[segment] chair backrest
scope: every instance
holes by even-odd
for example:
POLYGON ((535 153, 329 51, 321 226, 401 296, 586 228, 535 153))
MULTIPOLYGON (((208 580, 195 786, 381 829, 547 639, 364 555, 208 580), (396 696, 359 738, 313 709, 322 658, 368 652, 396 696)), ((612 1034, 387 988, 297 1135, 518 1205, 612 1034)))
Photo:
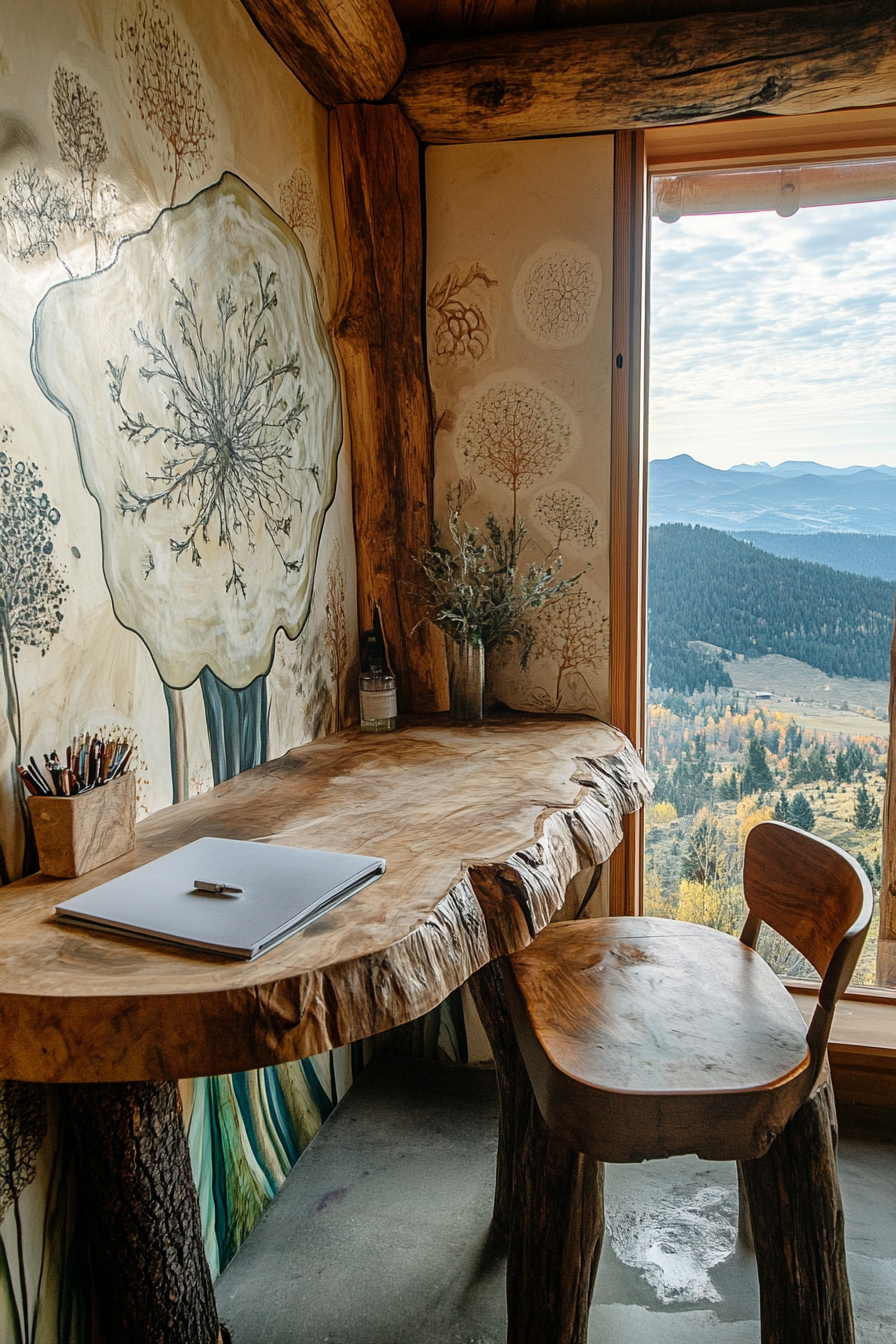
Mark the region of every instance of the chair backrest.
POLYGON ((866 874, 857 861, 839 847, 787 824, 771 821, 756 824, 748 836, 745 849, 743 885, 749 913, 740 940, 754 948, 763 921, 782 936, 810 962, 822 978, 818 1005, 808 1035, 817 1070, 822 1064, 835 1004, 842 996, 856 968, 873 912, 873 893, 866 874))

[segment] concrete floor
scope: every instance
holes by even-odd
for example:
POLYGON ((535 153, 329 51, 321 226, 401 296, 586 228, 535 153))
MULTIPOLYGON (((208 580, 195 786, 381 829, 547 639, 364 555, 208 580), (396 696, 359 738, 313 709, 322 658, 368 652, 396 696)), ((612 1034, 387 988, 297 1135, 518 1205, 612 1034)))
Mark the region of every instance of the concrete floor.
MULTIPOLYGON (((494 1076, 488 1071, 450 1068, 382 1056, 369 1067, 310 1146, 266 1215, 216 1284, 219 1309, 237 1344, 502 1344, 505 1332, 503 1256, 488 1240, 498 1117, 494 1076)), ((734 1166, 682 1159, 607 1169, 608 1235, 603 1249, 589 1330, 589 1344, 701 1344, 759 1344, 758 1299, 754 1260, 736 1244, 736 1180, 734 1166)), ((896 1134, 849 1121, 842 1128, 840 1164, 858 1344, 892 1344, 896 1337, 896 1134)))

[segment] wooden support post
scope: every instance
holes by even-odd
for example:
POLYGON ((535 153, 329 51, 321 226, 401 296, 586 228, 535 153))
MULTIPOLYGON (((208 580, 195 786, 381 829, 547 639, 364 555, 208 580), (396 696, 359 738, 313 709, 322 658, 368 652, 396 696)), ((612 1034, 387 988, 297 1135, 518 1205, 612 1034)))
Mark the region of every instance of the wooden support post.
POLYGON ((857 106, 876 106, 896 101, 896 14, 891 0, 860 0, 811 8, 768 9, 758 13, 709 13, 663 21, 496 35, 464 42, 429 43, 417 48, 393 94, 420 138, 428 143, 458 143, 599 132, 698 122, 753 112, 801 114, 857 106))
POLYGON ((432 516, 433 452, 431 409, 422 338, 423 237, 419 145, 397 107, 358 105, 337 108, 331 115, 331 183, 340 267, 340 294, 332 331, 344 371, 352 463, 354 521, 357 552, 359 621, 362 629, 372 626, 374 603, 379 603, 398 689, 401 712, 446 708, 439 700, 429 625, 418 626, 423 610, 413 591, 421 585, 422 573, 414 557, 429 542, 432 516))
MULTIPOLYGON (((610 719, 627 735, 643 761, 646 743, 646 593, 647 499, 644 390, 645 386, 646 170, 644 135, 640 132, 619 132, 615 137, 614 178, 613 344, 610 488, 611 504, 610 551, 610 719)), ((610 867, 610 915, 642 914, 643 860, 643 810, 624 818, 622 842, 612 856, 610 867)))
POLYGON ((886 784, 883 823, 879 934, 877 957, 877 978, 879 985, 896 986, 896 631, 894 631, 890 657, 889 721, 890 733, 888 746, 886 784))
POLYGON ((384 97, 397 81, 405 63, 406 51, 401 32, 388 0, 242 0, 245 8, 267 41, 312 95, 327 107, 358 101, 375 101, 384 97))
POLYGON ((228 1336, 220 1329, 209 1268, 205 1258, 199 1207, 192 1176, 177 1083, 176 1082, 69 1085, 65 1090, 76 1143, 80 1198, 85 1208, 96 1297, 105 1339, 130 1344, 217 1344, 228 1336))
POLYGON ((836 1167, 836 1114, 829 1072, 826 1065, 818 1086, 763 1157, 740 1164, 747 1197, 760 1286, 762 1344, 853 1344, 855 1337, 846 1262, 843 1213, 836 1167))

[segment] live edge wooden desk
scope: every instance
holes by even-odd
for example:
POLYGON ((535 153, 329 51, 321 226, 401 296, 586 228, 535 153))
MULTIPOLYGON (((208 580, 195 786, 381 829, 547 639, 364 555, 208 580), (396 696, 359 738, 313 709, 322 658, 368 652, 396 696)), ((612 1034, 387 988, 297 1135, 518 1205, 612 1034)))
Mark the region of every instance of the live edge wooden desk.
MULTIPOLYGON (((474 726, 453 725, 443 716, 405 720, 394 735, 369 735, 353 729, 300 748, 139 824, 136 850, 80 879, 53 882, 36 875, 0 892, 0 1077, 70 1085, 67 1089, 107 1344, 215 1344, 220 1334, 174 1079, 244 1070, 306 1057, 413 1020, 470 978, 505 1083, 514 1048, 499 975, 488 974, 491 961, 527 945, 563 906, 572 877, 605 861, 620 840, 622 815, 639 809, 650 788, 642 763, 622 734, 593 720, 509 715, 474 726), (209 835, 379 855, 388 861, 385 877, 254 963, 233 963, 200 954, 175 954, 148 944, 61 927, 52 917, 56 903, 200 837, 209 835)), ((506 1225, 516 1108, 503 1105, 495 1218, 506 1225)))

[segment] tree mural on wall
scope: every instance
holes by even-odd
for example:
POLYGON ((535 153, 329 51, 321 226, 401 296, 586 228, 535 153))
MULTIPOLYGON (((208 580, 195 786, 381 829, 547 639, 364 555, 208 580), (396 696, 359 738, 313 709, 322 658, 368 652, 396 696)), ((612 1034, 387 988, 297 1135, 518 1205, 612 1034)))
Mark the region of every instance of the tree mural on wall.
POLYGON ((596 537, 599 527, 599 520, 588 502, 580 492, 566 487, 559 487, 539 495, 535 503, 534 515, 553 539, 555 547, 559 549, 565 540, 574 540, 584 547, 590 548, 596 546, 596 537))
POLYGON ((92 235, 95 271, 100 265, 100 243, 108 238, 116 194, 110 183, 100 181, 99 173, 109 154, 100 114, 98 93, 89 90, 77 74, 61 66, 55 71, 51 109, 61 159, 74 180, 69 180, 52 171, 24 164, 13 172, 0 199, 0 217, 4 226, 7 254, 14 259, 29 262, 39 260, 52 253, 71 278, 74 274, 66 248, 85 235, 92 235))
POLYGON ((565 407, 546 390, 520 381, 510 381, 489 389, 476 400, 466 418, 460 438, 461 451, 469 465, 512 492, 512 518, 518 515, 517 500, 519 492, 526 489, 555 469, 569 451, 571 440, 570 416, 565 407))
POLYGON ((578 589, 573 589, 548 605, 538 620, 532 653, 534 657, 547 659, 556 665, 557 675, 554 693, 554 709, 559 708, 562 696, 564 678, 575 672, 583 672, 590 668, 597 668, 606 660, 608 643, 608 619, 601 612, 599 604, 594 598, 578 589))
POLYGON ((315 188, 310 174, 305 168, 297 167, 286 181, 281 184, 279 195, 281 214, 286 221, 297 234, 316 236, 320 230, 320 219, 315 188))
POLYGON ((119 502, 122 511, 145 521, 149 510, 160 505, 186 516, 180 526, 183 536, 170 538, 170 547, 179 559, 186 554, 194 565, 202 566, 202 543, 215 542, 228 550, 232 567, 224 589, 246 596, 243 567, 236 559, 239 534, 250 535, 257 514, 285 570, 299 571, 305 556, 299 551, 289 552, 293 512, 303 501, 286 484, 295 471, 310 473, 319 489, 318 464, 296 465, 293 460, 302 450, 300 436, 305 410, 298 350, 288 350, 276 361, 265 355, 269 345, 265 316, 277 306, 276 272, 264 276, 256 260, 258 296, 244 300, 241 311, 229 288, 218 291, 218 337, 208 341, 194 304, 198 284, 191 279, 188 290, 172 278, 180 350, 161 327, 153 341, 140 323, 131 335, 150 362, 139 369, 144 381, 161 380, 167 420, 163 425, 127 408, 121 395, 128 358, 118 365, 108 361, 110 395, 124 417, 118 429, 130 442, 145 445, 159 436, 167 448, 157 475, 148 475, 146 490, 134 488, 123 473, 119 502))
POLYGON ((345 687, 349 656, 348 631, 345 604, 345 585, 338 545, 328 564, 325 639, 330 673, 334 688, 335 722, 336 732, 342 729, 344 722, 345 687))
POLYGON ((174 798, 185 797, 189 783, 181 689, 200 679, 215 783, 267 758, 267 677, 278 627, 294 640, 307 619, 324 517, 335 493, 337 455, 341 441, 341 409, 335 363, 305 254, 292 231, 240 180, 228 174, 187 204, 162 212, 149 231, 122 242, 114 264, 92 277, 59 286, 46 297, 35 318, 35 370, 46 393, 71 417, 84 478, 100 509, 104 571, 118 619, 144 639, 162 676, 169 713, 174 798))
POLYGON ((99 184, 99 170, 108 157, 107 143, 99 113, 98 94, 87 89, 77 74, 59 66, 54 77, 52 112, 61 159, 77 177, 79 195, 78 212, 80 226, 93 234, 95 269, 100 265, 100 239, 107 233, 108 201, 104 210, 100 205, 99 184))
POLYGON ((457 266, 432 288, 427 300, 427 306, 436 314, 438 321, 433 337, 436 355, 441 358, 459 359, 466 356, 478 361, 488 350, 491 338, 491 331, 483 311, 482 300, 473 288, 477 283, 488 288, 498 284, 479 263, 474 263, 465 271, 457 266))
POLYGON ((26 1266, 23 1222, 20 1202, 22 1194, 35 1181, 37 1158, 48 1132, 47 1088, 36 1084, 4 1080, 0 1084, 0 1223, 11 1211, 14 1225, 16 1271, 13 1275, 13 1261, 2 1235, 0 1235, 0 1278, 10 1310, 14 1317, 17 1344, 34 1344, 37 1319, 39 1284, 33 1301, 29 1302, 29 1287, 26 1266))
MULTIPOLYGON (((0 447, 0 655, 3 671, 7 718, 16 762, 22 759, 21 711, 15 665, 23 646, 34 647, 44 656, 63 619, 62 602, 69 589, 55 555, 54 531, 60 520, 59 510, 50 502, 36 463, 16 459, 6 448, 0 447)), ((36 866, 29 812, 13 765, 11 769, 13 793, 16 797, 25 836, 24 872, 32 872, 36 866)), ((0 879, 4 884, 12 878, 14 867, 0 849, 0 879)), ((0 426, 0 444, 8 444, 13 431, 11 426, 0 426)))
POLYGON ((196 178, 209 166, 209 147, 214 137, 214 122, 203 87, 201 70, 195 49, 178 31, 173 16, 155 0, 139 0, 132 18, 121 16, 116 29, 118 57, 126 63, 129 91, 143 123, 152 132, 155 146, 163 161, 165 171, 174 174, 170 204, 174 205, 181 176, 196 178))

